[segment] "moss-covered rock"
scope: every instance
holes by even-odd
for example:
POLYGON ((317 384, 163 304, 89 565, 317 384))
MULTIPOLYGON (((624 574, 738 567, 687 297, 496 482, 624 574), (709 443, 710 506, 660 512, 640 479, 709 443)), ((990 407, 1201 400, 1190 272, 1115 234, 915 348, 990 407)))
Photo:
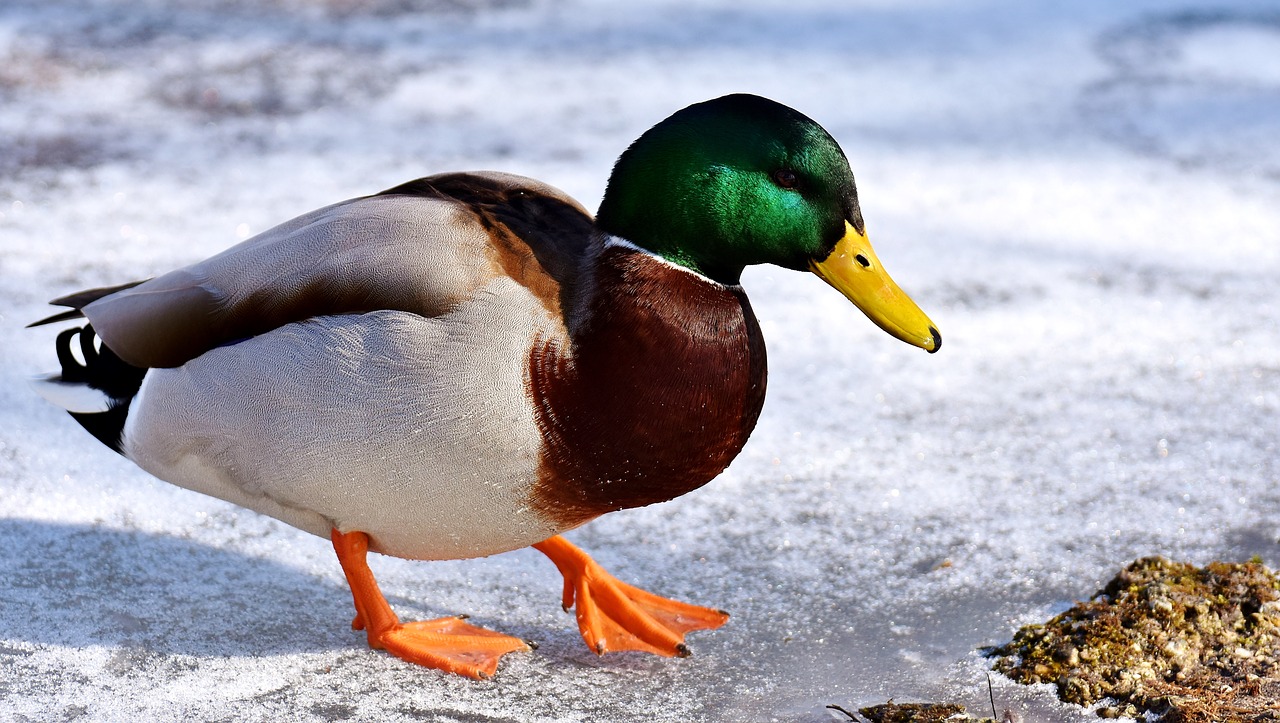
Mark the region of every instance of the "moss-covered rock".
POLYGON ((1087 706, 1109 698, 1117 703, 1098 711, 1104 718, 1151 712, 1167 723, 1219 723, 1280 721, 1280 585, 1275 574, 1259 562, 1210 564, 1203 569, 1153 556, 1133 562, 1089 601, 1080 603, 1046 623, 1023 627, 1009 644, 983 651, 997 659, 994 668, 1019 683, 1053 683, 1061 700, 1087 706))

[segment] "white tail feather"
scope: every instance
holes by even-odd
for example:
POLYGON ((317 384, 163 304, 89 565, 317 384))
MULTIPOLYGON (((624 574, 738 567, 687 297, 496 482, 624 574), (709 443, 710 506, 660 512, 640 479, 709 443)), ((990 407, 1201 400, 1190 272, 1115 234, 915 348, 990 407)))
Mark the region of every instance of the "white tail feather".
POLYGON ((29 381, 34 390, 49 402, 69 412, 85 414, 107 412, 113 400, 106 394, 83 383, 65 382, 58 373, 33 377, 29 381))

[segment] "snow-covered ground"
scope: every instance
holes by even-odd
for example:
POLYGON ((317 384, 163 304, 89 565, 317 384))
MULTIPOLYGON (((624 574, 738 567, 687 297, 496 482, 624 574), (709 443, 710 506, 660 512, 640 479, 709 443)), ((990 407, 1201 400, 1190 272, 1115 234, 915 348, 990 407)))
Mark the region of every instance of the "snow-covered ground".
MULTIPOLYGON (((1153 553, 1196 562, 1280 557, 1280 13, 1270 1, 976 2, 869 0, 559 2, 535 0, 4 0, 0 19, 0 719, 82 720, 821 721, 840 718, 823 706, 947 699, 986 709, 986 664, 974 651, 1088 596, 1128 560, 1153 553), (888 338, 817 278, 773 268, 752 269, 744 279, 768 339, 772 380, 763 418, 746 451, 718 481, 675 502, 602 518, 570 536, 618 576, 662 594, 729 609, 726 628, 691 635, 692 659, 591 655, 559 606, 560 576, 532 550, 464 562, 372 561, 385 591, 405 619, 468 612, 481 624, 542 642, 537 653, 507 656, 495 681, 477 683, 417 668, 370 650, 348 627, 352 603, 327 540, 154 480, 110 452, 29 391, 24 377, 54 367, 51 331, 22 329, 57 294, 145 277, 199 258, 309 209, 441 170, 493 168, 541 177, 595 206, 614 157, 643 130, 683 105, 736 90, 768 95, 817 119, 841 141, 853 164, 873 242, 890 271, 942 328, 946 347, 933 357, 888 338)), ((1091 713, 1055 703, 1049 691, 995 680, 996 702, 1034 721, 1088 721, 1091 713)))

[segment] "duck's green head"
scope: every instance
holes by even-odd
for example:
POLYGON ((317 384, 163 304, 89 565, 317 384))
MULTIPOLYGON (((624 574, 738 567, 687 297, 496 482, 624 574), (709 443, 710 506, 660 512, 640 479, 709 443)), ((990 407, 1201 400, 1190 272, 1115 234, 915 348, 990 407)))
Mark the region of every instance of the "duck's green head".
POLYGON ((898 338, 934 353, 942 342, 935 326, 884 272, 867 239, 852 173, 842 149, 821 126, 793 109, 758 96, 736 94, 688 106, 647 131, 624 152, 615 165, 597 217, 598 228, 720 282, 735 285, 746 265, 770 263, 788 268, 812 271, 842 292, 883 329, 898 338))

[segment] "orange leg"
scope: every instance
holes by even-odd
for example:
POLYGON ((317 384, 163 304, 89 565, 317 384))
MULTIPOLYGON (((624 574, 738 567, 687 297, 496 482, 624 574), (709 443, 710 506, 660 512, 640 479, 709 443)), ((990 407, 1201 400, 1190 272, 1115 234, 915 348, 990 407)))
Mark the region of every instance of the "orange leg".
POLYGON ((567 610, 577 604, 576 616, 584 641, 598 654, 626 650, 643 651, 669 657, 690 655, 683 641, 684 633, 694 630, 718 628, 728 620, 729 613, 660 597, 618 581, 583 551, 559 535, 532 546, 552 559, 564 578, 563 608, 567 610))
POLYGON ((333 529, 331 536, 334 547, 351 589, 357 613, 352 624, 354 630, 366 629, 369 647, 384 650, 409 662, 475 678, 488 678, 494 674, 501 656, 509 652, 531 649, 526 641, 465 623, 461 617, 451 617, 419 622, 401 623, 381 593, 366 560, 369 538, 365 533, 357 531, 345 534, 333 529))

